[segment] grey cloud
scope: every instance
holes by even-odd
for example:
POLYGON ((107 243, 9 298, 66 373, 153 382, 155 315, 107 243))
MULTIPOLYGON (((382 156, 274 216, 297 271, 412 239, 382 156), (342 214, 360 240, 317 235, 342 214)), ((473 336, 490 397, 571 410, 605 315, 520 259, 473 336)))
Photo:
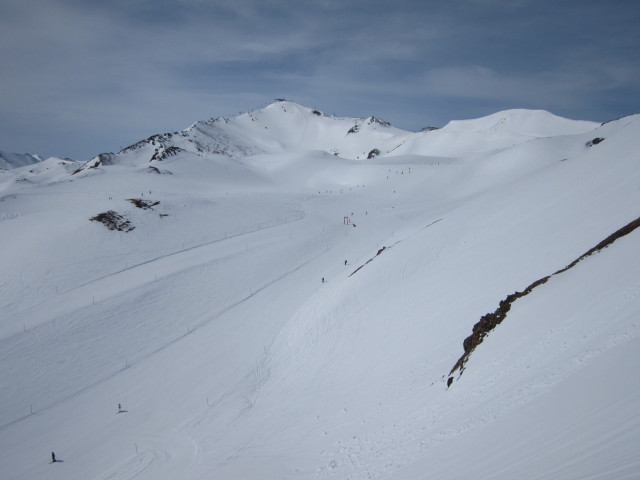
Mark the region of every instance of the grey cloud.
POLYGON ((573 107, 583 101, 586 93, 604 89, 606 84, 590 75, 578 72, 541 72, 534 75, 527 74, 501 73, 482 66, 470 66, 466 67, 443 67, 430 70, 424 77, 425 86, 433 95, 489 101, 511 102, 515 106, 553 109, 573 107))
POLYGON ((640 108, 639 75, 637 62, 639 7, 625 1, 613 8, 591 0, 570 2, 485 0, 462 0, 455 2, 358 0, 342 1, 239 0, 232 2, 196 0, 105 0, 97 3, 80 0, 5 0, 0 18, 0 60, 3 66, 0 89, 11 94, 0 96, 0 148, 45 153, 40 146, 55 148, 58 155, 87 156, 105 148, 115 149, 140 135, 182 128, 196 120, 260 106, 276 96, 285 96, 342 115, 379 115, 409 129, 513 106, 528 106, 590 118, 615 115, 614 110, 640 108))

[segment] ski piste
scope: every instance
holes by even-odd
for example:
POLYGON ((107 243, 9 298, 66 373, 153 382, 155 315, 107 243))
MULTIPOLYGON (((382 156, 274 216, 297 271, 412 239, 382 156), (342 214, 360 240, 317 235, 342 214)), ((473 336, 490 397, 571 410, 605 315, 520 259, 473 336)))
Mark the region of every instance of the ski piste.
POLYGON ((449 387, 448 377, 476 323, 511 295, 566 266, 639 215, 638 115, 603 124, 560 119, 540 111, 507 111, 425 132, 407 132, 370 119, 338 118, 289 102, 281 103, 225 121, 203 121, 177 135, 158 134, 123 152, 97 156, 88 165, 54 159, 0 172, 0 392, 0 442, 5 477, 15 479, 189 479, 288 478, 295 479, 538 478, 635 478, 638 466, 640 379, 636 373, 640 303, 640 245, 636 229, 513 302, 505 319, 486 335, 449 387), (112 210, 134 229, 113 229, 93 218, 112 210), (47 464, 52 449, 65 460, 54 468, 47 464))

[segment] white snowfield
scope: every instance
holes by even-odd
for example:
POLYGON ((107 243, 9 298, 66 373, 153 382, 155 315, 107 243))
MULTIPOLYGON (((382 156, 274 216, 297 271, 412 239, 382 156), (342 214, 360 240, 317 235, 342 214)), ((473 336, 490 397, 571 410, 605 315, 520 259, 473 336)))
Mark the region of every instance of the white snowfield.
POLYGON ((640 229, 632 231, 514 301, 506 317, 470 355, 463 370, 450 374, 475 324, 509 295, 568 265, 617 230, 640 217, 640 115, 630 116, 601 125, 559 118, 545 111, 510 110, 479 119, 454 122, 439 130, 415 133, 399 130, 378 119, 336 118, 287 101, 239 117, 198 122, 182 132, 158 135, 115 154, 103 154, 84 164, 55 159, 0 172, 0 477, 4 479, 126 480, 221 479, 638 479, 640 465, 640 229), (119 215, 123 231, 113 230, 90 218, 109 211, 119 215))

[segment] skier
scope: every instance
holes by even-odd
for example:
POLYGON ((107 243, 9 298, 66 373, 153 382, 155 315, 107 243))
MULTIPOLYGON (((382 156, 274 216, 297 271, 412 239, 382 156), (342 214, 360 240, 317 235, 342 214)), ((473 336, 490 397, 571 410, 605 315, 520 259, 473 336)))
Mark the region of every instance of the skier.
POLYGON ((326 278, 322 277, 322 283, 325 283, 325 279, 326 278))
POLYGON ((347 260, 345 260, 344 263, 345 267, 347 264, 347 260))
POLYGON ((52 463, 55 463, 56 461, 55 453, 52 450, 51 455, 52 459, 52 463))
POLYGON ((122 408, 120 403, 118 403, 118 413, 122 412, 122 408))

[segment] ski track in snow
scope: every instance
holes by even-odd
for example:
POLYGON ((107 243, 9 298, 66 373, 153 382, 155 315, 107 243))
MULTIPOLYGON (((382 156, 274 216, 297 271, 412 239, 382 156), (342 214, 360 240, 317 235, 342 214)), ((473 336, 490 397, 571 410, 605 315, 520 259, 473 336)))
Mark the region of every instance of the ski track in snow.
MULTIPOLYGON (((231 240, 240 238, 260 231, 279 227, 283 225, 302 220, 305 214, 301 213, 298 217, 291 220, 277 222, 272 225, 262 226, 240 233, 230 235, 197 245, 193 246, 153 258, 114 272, 98 277, 74 287, 72 289, 63 291, 58 294, 55 301, 60 303, 64 303, 64 297, 72 298, 75 297, 87 298, 92 297, 95 304, 95 296, 91 294, 102 289, 100 283, 107 280, 111 280, 123 285, 122 289, 127 289, 131 288, 131 283, 125 275, 130 274, 134 274, 143 267, 148 266, 158 268, 159 263, 165 260, 171 260, 184 254, 202 249, 202 248, 212 246, 231 240)), ((23 317, 28 318, 33 315, 33 312, 46 307, 46 304, 52 301, 48 299, 25 310, 16 312, 16 317, 23 317)), ((169 276, 177 270, 162 273, 162 276, 169 276)), ((115 291, 112 295, 116 295, 121 292, 115 291)), ((157 280, 157 274, 155 274, 154 281, 157 280)), ((238 246, 238 252, 242 248, 238 246)), ((174 260, 179 261, 178 257, 174 260)), ((108 291, 113 292, 112 288, 108 291)), ((177 267, 178 270, 182 268, 177 267)))
POLYGON ((129 480, 137 477, 138 475, 152 464, 156 458, 156 455, 152 452, 145 450, 122 465, 118 467, 112 472, 101 477, 101 480, 129 480))
MULTIPOLYGON (((221 309, 214 315, 208 315, 204 321, 191 323, 188 331, 157 346, 152 350, 127 362, 126 368, 131 367, 179 341, 186 336, 232 310, 249 299, 255 296, 309 264, 322 255, 322 251, 314 256, 286 271, 269 281, 255 288, 247 295, 233 302, 221 309)), ((247 232, 249 233, 234 236, 227 239, 218 240, 150 260, 116 273, 99 278, 68 293, 77 296, 81 288, 89 289, 88 291, 99 291, 104 288, 99 283, 109 280, 129 290, 136 281, 128 280, 126 276, 133 274, 143 266, 150 266, 156 263, 182 254, 214 245, 224 241, 251 234, 256 232, 247 232)), ((7 348, 0 349, 4 352, 0 357, 0 364, 16 349, 23 350, 27 345, 23 342, 28 342, 30 348, 41 349, 55 335, 55 331, 61 328, 66 329, 61 325, 56 325, 55 317, 50 328, 48 325, 41 325, 36 328, 17 335, 25 341, 17 343, 15 338, 4 339, 0 340, 0 345, 6 342, 7 348), (40 342, 33 338, 42 331, 40 342)), ((68 392, 63 396, 50 403, 41 404, 37 406, 38 410, 42 410, 53 404, 63 401, 67 398, 117 375, 121 369, 117 368, 109 374, 84 386, 79 390, 68 392)), ((199 257, 197 261, 198 266, 212 260, 199 257)), ((10 424, 29 414, 6 421, 3 425, 10 424)), ((175 271, 163 272, 163 277, 170 277, 175 271)), ((244 251, 246 247, 238 246, 235 251, 244 251)), ((187 267, 183 264, 179 264, 178 269, 183 270, 187 267)), ((285 224, 284 222, 268 228, 275 228, 285 224)), ((28 398, 21 402, 21 405, 28 404, 28 398)), ((119 293, 109 289, 111 296, 119 293)), ((61 360, 62 365, 67 361, 61 360)), ((65 358, 62 354, 58 358, 65 358)))

